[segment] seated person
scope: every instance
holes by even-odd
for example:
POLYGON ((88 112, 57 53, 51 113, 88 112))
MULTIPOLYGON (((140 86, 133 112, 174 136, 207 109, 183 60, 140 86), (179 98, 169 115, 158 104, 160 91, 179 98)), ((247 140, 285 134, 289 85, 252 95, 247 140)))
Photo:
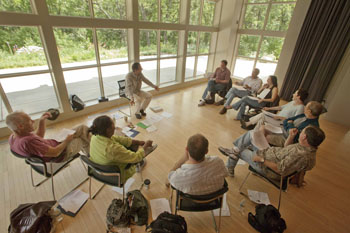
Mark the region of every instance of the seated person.
POLYGON ((208 82, 208 85, 203 94, 202 98, 199 103, 198 106, 204 106, 206 102, 208 104, 213 104, 215 101, 215 94, 221 91, 222 91, 226 90, 230 80, 230 70, 226 67, 227 65, 227 61, 222 59, 220 67, 217 68, 214 74, 210 79, 208 82))
POLYGON ((156 145, 152 146, 152 141, 142 141, 134 140, 128 137, 114 135, 115 129, 115 125, 112 119, 108 116, 104 115, 105 116, 100 116, 94 119, 92 126, 90 128, 90 132, 94 135, 91 137, 90 150, 90 159, 94 162, 101 165, 114 165, 118 166, 121 172, 121 179, 123 183, 135 173, 135 165, 129 165, 142 162, 145 157, 156 148, 156 145))
POLYGON ((132 65, 132 72, 128 73, 125 78, 126 82, 125 91, 126 96, 131 99, 131 105, 134 105, 136 102, 136 107, 137 109, 135 115, 137 119, 141 119, 143 117, 141 116, 146 116, 146 115, 145 111, 149 104, 152 98, 152 94, 149 93, 141 90, 142 82, 144 82, 155 89, 157 91, 159 90, 158 86, 155 85, 144 76, 142 72, 142 67, 140 63, 137 62, 132 65))
POLYGON ((283 176, 289 175, 296 172, 311 170, 315 166, 316 160, 316 151, 318 147, 323 141, 325 138, 324 132, 317 126, 310 125, 303 129, 300 134, 299 141, 296 143, 293 143, 297 133, 296 129, 290 131, 284 147, 270 147, 266 149, 260 150, 253 145, 251 141, 251 135, 250 131, 240 137, 234 142, 234 146, 232 149, 228 149, 220 147, 219 149, 224 155, 229 156, 227 163, 227 165, 230 176, 234 176, 234 170, 239 158, 245 161, 258 172, 272 179, 280 179, 277 175, 266 168, 268 168, 283 176), (252 148, 253 150, 247 149, 252 148))
POLYGON ((306 126, 311 125, 319 126, 319 124, 318 120, 319 116, 322 112, 323 108, 322 104, 321 104, 316 101, 311 101, 305 106, 304 111, 304 113, 287 119, 283 121, 283 134, 274 134, 267 132, 265 132, 266 138, 269 143, 270 144, 276 146, 283 146, 285 142, 285 141, 289 134, 289 130, 295 128, 298 130, 296 135, 294 139, 295 144, 298 140, 299 134, 306 126))
MULTIPOLYGON (((286 104, 281 106, 271 107, 264 107, 263 110, 268 111, 281 111, 276 114, 272 117, 276 120, 276 122, 280 121, 280 123, 275 126, 280 126, 283 120, 303 113, 304 111, 304 102, 308 95, 308 92, 304 90, 300 89, 293 94, 293 96, 292 101, 286 104)), ((246 123, 243 119, 241 120, 242 128, 247 129, 252 129, 251 127, 255 125, 256 123, 256 129, 259 129, 262 124, 264 123, 267 116, 263 113, 260 113, 250 118, 246 123)))
POLYGON ((277 77, 272 75, 267 79, 267 83, 262 86, 259 90, 258 93, 260 93, 264 91, 264 90, 268 90, 268 92, 264 98, 260 99, 252 97, 246 96, 241 99, 231 106, 224 106, 224 107, 220 112, 220 114, 224 114, 228 111, 226 110, 232 108, 239 111, 236 117, 236 120, 240 120, 242 119, 246 109, 246 106, 249 106, 253 108, 257 108, 260 109, 264 107, 269 106, 273 103, 275 102, 276 98, 278 98, 278 96, 277 77))
POLYGON ((34 155, 42 157, 45 162, 53 161, 54 162, 62 162, 68 160, 82 150, 86 154, 88 154, 89 150, 90 137, 88 127, 84 125, 81 125, 73 129, 77 132, 71 135, 68 135, 64 141, 60 142, 53 139, 44 139, 46 128, 45 124, 46 120, 51 117, 51 113, 46 112, 41 116, 37 130, 34 133, 34 122, 27 113, 16 111, 9 114, 6 118, 6 124, 13 132, 9 138, 9 142, 11 150, 23 156, 30 157, 28 156, 34 155))
POLYGON ((171 185, 178 190, 187 194, 196 195, 202 195, 214 193, 223 187, 225 178, 228 174, 228 173, 223 161, 218 156, 210 156, 206 155, 208 152, 208 140, 201 134, 192 135, 188 140, 186 150, 184 156, 177 162, 168 175, 168 179, 171 185))
POLYGON ((229 106, 234 98, 237 97, 241 98, 247 96, 257 93, 259 89, 260 89, 262 85, 262 81, 258 76, 259 72, 261 71, 257 68, 256 68, 252 71, 252 75, 247 77, 242 80, 244 81, 236 81, 234 84, 238 86, 244 86, 242 87, 246 90, 237 89, 239 88, 233 86, 228 92, 225 97, 227 99, 224 105, 224 107, 225 107, 229 106))

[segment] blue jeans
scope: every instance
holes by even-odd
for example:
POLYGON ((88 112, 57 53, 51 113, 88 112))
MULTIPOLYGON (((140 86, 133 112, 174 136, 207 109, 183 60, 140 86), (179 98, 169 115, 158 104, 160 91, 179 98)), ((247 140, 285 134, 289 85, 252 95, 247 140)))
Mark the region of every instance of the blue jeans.
POLYGON ((246 106, 249 106, 253 108, 262 108, 262 105, 256 100, 252 99, 247 96, 245 96, 240 100, 236 102, 236 103, 232 105, 232 108, 236 110, 239 110, 237 114, 237 119, 240 120, 242 119, 246 109, 246 106))
MULTIPOLYGON (((251 142, 251 131, 249 131, 237 138, 233 144, 237 147, 238 147, 240 151, 239 156, 241 159, 245 161, 257 171, 263 173, 263 171, 261 167, 261 163, 254 162, 253 159, 254 156, 258 150, 251 142), (254 150, 246 149, 251 146, 254 150)), ((235 160, 229 157, 227 164, 228 169, 233 169, 236 167, 238 160, 235 160)))
POLYGON ((225 107, 229 106, 234 98, 237 97, 241 98, 245 96, 248 96, 250 93, 250 91, 246 90, 239 90, 235 87, 231 87, 229 91, 227 93, 225 97, 227 99, 224 105, 225 107))

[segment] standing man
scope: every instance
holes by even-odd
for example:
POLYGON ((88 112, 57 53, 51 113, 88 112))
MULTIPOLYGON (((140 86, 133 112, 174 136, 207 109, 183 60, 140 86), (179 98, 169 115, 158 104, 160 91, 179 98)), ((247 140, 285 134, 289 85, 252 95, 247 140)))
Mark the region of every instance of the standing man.
POLYGON ((210 79, 208 83, 208 85, 202 97, 198 106, 204 106, 206 102, 208 104, 213 104, 215 101, 215 94, 219 92, 220 91, 226 90, 227 86, 228 85, 229 85, 230 78, 230 74, 231 74, 229 69, 227 69, 227 61, 222 59, 220 67, 217 68, 214 74, 210 79), (208 97, 208 93, 209 91, 209 95, 208 97))
POLYGON ((247 96, 254 93, 257 93, 260 88, 262 85, 262 81, 258 76, 259 72, 261 71, 257 68, 256 68, 252 71, 252 75, 247 77, 241 81, 240 82, 236 81, 234 84, 238 86, 243 86, 243 90, 236 87, 232 87, 226 95, 225 98, 227 99, 224 105, 224 109, 221 110, 221 112, 226 112, 227 109, 230 105, 233 99, 236 97, 243 98, 241 97, 247 96))
POLYGON ((136 103, 137 110, 135 114, 136 118, 139 119, 146 115, 145 111, 149 104, 151 100, 152 96, 153 95, 149 93, 141 90, 142 82, 144 82, 155 89, 157 92, 159 89, 159 87, 155 85, 145 77, 142 73, 142 67, 140 63, 137 62, 132 65, 132 72, 128 73, 126 76, 126 87, 125 92, 126 90, 126 95, 130 98, 132 106, 136 103))

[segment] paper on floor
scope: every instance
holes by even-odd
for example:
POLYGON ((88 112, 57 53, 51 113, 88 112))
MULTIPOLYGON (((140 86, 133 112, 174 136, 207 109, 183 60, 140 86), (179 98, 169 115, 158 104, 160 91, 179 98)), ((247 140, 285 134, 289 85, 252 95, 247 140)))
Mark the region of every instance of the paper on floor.
POLYGON ((157 128, 153 125, 152 125, 146 129, 148 133, 149 132, 153 132, 157 130, 157 128))
POLYGON ((63 128, 64 129, 60 130, 61 131, 52 138, 59 142, 63 142, 66 138, 68 135, 73 134, 76 132, 75 130, 63 128))
POLYGON ((168 112, 162 112, 161 115, 162 116, 166 118, 171 118, 173 114, 172 114, 168 112))
POLYGON ((171 213, 169 202, 166 198, 157 198, 159 199, 154 199, 150 200, 151 209, 152 213, 152 217, 154 221, 159 215, 165 211, 171 213))
MULTIPOLYGON (((221 216, 230 216, 230 212, 229 207, 227 203, 227 199, 226 192, 223 197, 223 203, 221 211, 221 216)), ((212 212, 214 212, 214 216, 219 216, 219 213, 220 209, 216 209, 212 212)))
MULTIPOLYGON (((134 183, 135 179, 133 178, 129 178, 124 185, 125 189, 124 190, 126 194, 133 183, 134 183)), ((123 194, 123 188, 116 187, 112 187, 112 190, 118 192, 119 194, 123 194)))
POLYGON ((270 204, 270 201, 267 193, 263 192, 262 192, 251 190, 248 189, 248 195, 251 201, 252 201, 258 204, 263 204, 267 205, 270 204))
POLYGON ((73 191, 69 193, 62 198, 58 201, 60 206, 67 212, 76 213, 83 205, 87 200, 89 197, 90 196, 86 193, 80 190, 73 190, 73 191))

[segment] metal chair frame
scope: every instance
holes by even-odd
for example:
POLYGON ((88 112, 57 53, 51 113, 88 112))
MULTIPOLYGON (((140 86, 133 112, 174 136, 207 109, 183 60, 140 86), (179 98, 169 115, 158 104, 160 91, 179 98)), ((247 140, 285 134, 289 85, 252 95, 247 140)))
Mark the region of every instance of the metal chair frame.
MULTIPOLYGON (((228 188, 226 180, 223 188, 219 190, 214 193, 206 195, 191 195, 183 193, 172 186, 170 187, 172 188, 171 192, 170 203, 172 203, 172 201, 173 191, 176 190, 176 200, 175 207, 176 205, 175 211, 175 215, 177 215, 177 211, 181 211, 181 205, 182 200, 188 200, 194 203, 203 204, 207 204, 212 202, 216 200, 218 200, 220 204, 219 215, 219 223, 217 224, 214 216, 213 209, 204 210, 200 211, 201 210, 195 212, 199 212, 206 211, 210 210, 213 220, 214 227, 216 232, 220 233, 221 219, 221 215, 223 202, 223 198, 224 194, 228 191, 228 188), (202 200, 201 196, 208 196, 213 195, 216 193, 220 193, 216 196, 208 199, 202 200)), ((182 210, 183 211, 192 212, 189 210, 182 210)))
POLYGON ((281 203, 282 197, 282 191, 285 192, 287 192, 289 180, 289 178, 296 174, 298 172, 295 172, 291 174, 286 176, 282 176, 274 171, 270 169, 269 170, 280 176, 280 178, 279 185, 278 185, 271 180, 264 176, 264 175, 257 172, 250 166, 249 167, 249 171, 239 188, 239 193, 244 196, 248 198, 248 194, 245 193, 241 191, 250 174, 253 174, 261 178, 274 186, 279 189, 279 194, 278 209, 279 211, 281 203), (287 182, 286 183, 286 187, 287 188, 283 189, 283 181, 287 182))
POLYGON ((119 91, 119 95, 122 99, 123 98, 127 99, 129 107, 129 114, 128 114, 121 110, 119 110, 117 111, 128 117, 131 117, 132 115, 130 99, 126 96, 125 91, 125 86, 126 80, 120 80, 118 81, 119 91))

